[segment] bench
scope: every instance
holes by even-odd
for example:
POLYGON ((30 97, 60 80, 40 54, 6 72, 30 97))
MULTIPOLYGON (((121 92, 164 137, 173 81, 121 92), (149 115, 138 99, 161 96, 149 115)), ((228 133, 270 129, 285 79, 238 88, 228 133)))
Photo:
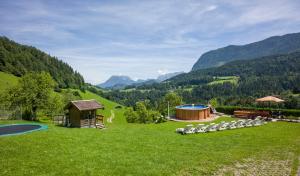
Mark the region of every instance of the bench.
POLYGON ((258 116, 265 117, 270 117, 270 112, 268 111, 251 110, 235 110, 234 112, 234 116, 238 118, 242 118, 247 119, 251 118, 252 119, 258 116))

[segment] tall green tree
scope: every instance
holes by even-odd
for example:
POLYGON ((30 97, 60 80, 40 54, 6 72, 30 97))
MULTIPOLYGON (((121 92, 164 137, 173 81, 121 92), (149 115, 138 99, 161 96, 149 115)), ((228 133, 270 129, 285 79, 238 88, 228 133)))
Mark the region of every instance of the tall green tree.
POLYGON ((144 102, 140 101, 141 102, 137 102, 136 105, 136 111, 139 117, 140 124, 141 123, 147 123, 149 121, 148 118, 148 112, 144 102))
POLYGON ((126 109, 126 110, 124 113, 125 118, 128 123, 160 123, 165 121, 165 120, 158 111, 151 110, 147 109, 147 108, 144 101, 141 101, 136 103, 135 110, 131 107, 126 109))
POLYGON ((34 120, 36 120, 36 114, 39 109, 46 109, 46 107, 49 103, 50 99, 50 96, 52 91, 56 85, 55 81, 52 78, 49 73, 43 72, 39 73, 31 73, 27 74, 20 79, 17 85, 9 89, 8 90, 7 97, 6 99, 8 100, 11 107, 16 106, 21 106, 24 110, 25 108, 25 113, 29 119, 34 120))
POLYGON ((138 122, 138 118, 139 118, 137 113, 134 111, 132 107, 129 108, 128 107, 124 113, 124 117, 125 116, 127 122, 130 123, 136 123, 138 122))
POLYGON ((79 95, 81 94, 77 91, 73 91, 68 89, 67 90, 63 90, 61 93, 61 94, 63 98, 63 103, 66 104, 70 102, 71 101, 77 100, 81 100, 83 98, 79 95))
POLYGON ((209 104, 213 107, 217 107, 218 106, 218 102, 217 98, 213 98, 209 100, 209 104))
POLYGON ((44 110, 47 115, 52 117, 53 118, 54 116, 59 114, 63 114, 64 109, 63 109, 65 105, 64 101, 62 100, 64 100, 62 96, 56 93, 52 93, 49 98, 48 102, 45 108, 44 109, 46 110, 44 110))
POLYGON ((172 92, 170 92, 166 94, 160 101, 159 106, 159 110, 163 115, 167 115, 168 111, 168 104, 170 109, 170 114, 175 114, 175 107, 181 104, 182 104, 182 97, 177 94, 178 93, 172 92))

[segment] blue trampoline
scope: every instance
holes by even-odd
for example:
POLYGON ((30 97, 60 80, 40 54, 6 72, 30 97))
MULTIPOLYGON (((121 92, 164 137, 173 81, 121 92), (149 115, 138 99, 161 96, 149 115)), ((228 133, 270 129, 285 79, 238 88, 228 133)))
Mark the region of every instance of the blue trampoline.
POLYGON ((9 125, 1 125, 0 128, 0 136, 18 135, 28 133, 35 131, 47 129, 49 128, 45 125, 37 124, 11 124, 9 125))

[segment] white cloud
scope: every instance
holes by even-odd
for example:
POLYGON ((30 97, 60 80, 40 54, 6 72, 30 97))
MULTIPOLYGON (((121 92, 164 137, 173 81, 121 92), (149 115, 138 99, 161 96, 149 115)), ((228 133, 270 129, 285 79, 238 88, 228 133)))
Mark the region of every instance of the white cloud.
POLYGON ((296 0, 283 1, 279 0, 262 0, 242 1, 214 0, 162 1, 158 0, 148 1, 121 1, 117 3, 110 1, 106 2, 94 1, 73 1, 65 2, 35 0, 37 1, 2 1, 0 7, 0 34, 5 35, 21 43, 33 45, 66 61, 82 74, 87 81, 94 83, 102 82, 113 74, 129 75, 134 78, 154 78, 162 73, 180 71, 189 71, 196 60, 203 52, 230 44, 243 44, 263 39, 270 36, 299 31, 300 27, 299 19, 300 13, 300 3, 296 0))
POLYGON ((261 23, 274 21, 279 20, 300 21, 298 17, 299 15, 300 17, 300 11, 296 10, 300 7, 295 6, 293 3, 288 3, 285 1, 277 0, 275 0, 271 2, 269 1, 249 1, 250 3, 243 5, 243 6, 241 14, 230 23, 231 27, 244 26, 249 25, 253 25, 261 23))
POLYGON ((164 75, 168 73, 167 69, 160 69, 156 72, 160 75, 164 75))

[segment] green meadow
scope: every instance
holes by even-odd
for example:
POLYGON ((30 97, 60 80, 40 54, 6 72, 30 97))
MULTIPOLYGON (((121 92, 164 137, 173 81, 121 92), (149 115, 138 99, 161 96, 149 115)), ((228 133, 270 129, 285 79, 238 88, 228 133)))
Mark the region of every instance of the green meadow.
POLYGON ((0 72, 0 92, 1 92, 7 88, 13 85, 16 85, 18 81, 19 78, 11 74, 6 73, 2 72, 0 72))
MULTIPOLYGON (((174 133, 176 128, 183 127, 188 123, 176 122, 169 122, 158 124, 128 124, 123 117, 124 108, 120 109, 114 108, 119 105, 89 92, 80 94, 84 99, 96 99, 105 105, 105 109, 98 111, 108 118, 113 110, 115 115, 111 123, 105 122, 107 129, 67 128, 48 123, 48 130, 34 132, 22 135, 0 137, 0 175, 118 175, 233 175, 238 173, 242 175, 296 175, 299 164, 300 148, 300 124, 283 122, 272 122, 263 126, 200 134, 182 135, 174 133)), ((16 123, 31 123, 26 121, 0 121, 1 124, 16 123)), ((214 122, 234 120, 230 117, 221 117, 214 122)))
POLYGON ((235 76, 223 76, 221 77, 216 77, 215 80, 209 83, 208 84, 208 85, 221 84, 226 83, 224 82, 234 84, 236 84, 234 85, 238 84, 239 77, 235 76))
MULTIPOLYGON (((21 135, 0 137, 0 175, 128 175, 296 175, 298 170, 300 154, 300 124, 283 122, 274 122, 258 127, 246 128, 201 134, 181 135, 175 133, 176 128, 184 127, 187 123, 171 121, 159 124, 128 124, 123 115, 125 107, 116 108, 119 104, 108 100, 88 91, 84 93, 79 91, 82 99, 95 99, 105 105, 104 109, 97 112, 105 116, 106 129, 70 128, 62 127, 54 124, 49 121, 43 122, 48 126, 48 130, 40 131, 21 135), (112 122, 108 122, 107 118, 112 118, 112 122)), ((1 83, 0 91, 17 82, 18 78, 0 71, 1 83)), ((9 121, 1 120, 0 124, 23 123, 33 123, 28 121, 9 121)), ((236 119, 224 116, 214 121, 216 123, 223 121, 231 121, 236 119)), ((232 78, 223 79, 228 80, 232 78)))

